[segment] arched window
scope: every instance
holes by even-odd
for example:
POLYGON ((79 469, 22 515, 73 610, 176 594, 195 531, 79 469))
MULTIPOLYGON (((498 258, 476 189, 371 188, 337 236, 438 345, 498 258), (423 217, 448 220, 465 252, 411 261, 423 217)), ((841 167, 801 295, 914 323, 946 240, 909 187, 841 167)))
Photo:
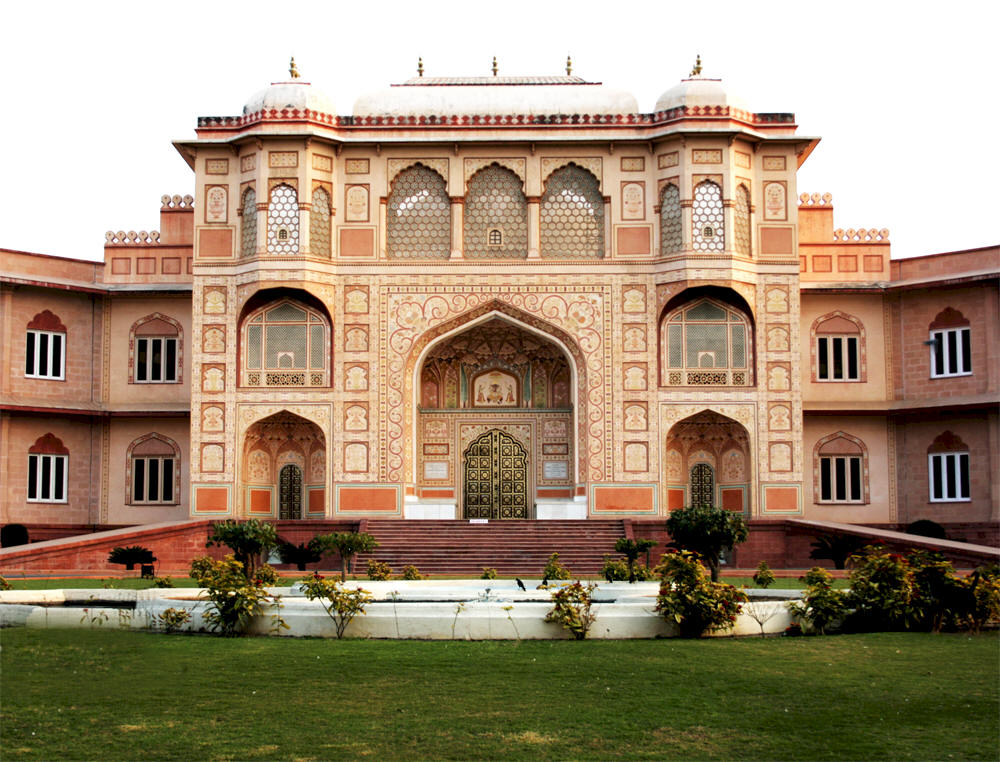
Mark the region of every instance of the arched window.
POLYGON ((68 456, 69 452, 60 439, 50 432, 38 439, 28 452, 27 502, 67 503, 68 456))
POLYGON ((972 374, 971 355, 971 336, 970 323, 958 310, 948 307, 937 315, 929 327, 930 351, 930 378, 968 375, 972 374))
POLYGON ((391 258, 419 258, 448 259, 451 249, 451 217, 450 204, 445 181, 438 173, 422 165, 414 165, 398 174, 393 181, 387 205, 386 253, 391 258))
POLYGON ((47 309, 35 316, 27 325, 25 337, 25 376, 31 378, 58 380, 65 380, 66 328, 55 314, 47 309))
POLYGON ((699 184, 695 189, 692 211, 692 248, 697 252, 722 252, 725 248, 724 220, 721 187, 714 182, 706 180, 699 184))
POLYGON ((329 385, 330 343, 330 328, 326 318, 316 311, 289 299, 259 310, 244 320, 242 333, 243 385, 254 387, 320 387, 329 385))
POLYGON ((723 303, 708 299, 702 299, 677 309, 666 316, 661 325, 661 368, 665 370, 662 381, 667 385, 717 385, 748 386, 752 384, 752 365, 749 322, 742 313, 723 303))
POLYGON ((127 452, 127 474, 128 492, 126 503, 134 505, 157 504, 179 504, 180 484, 180 449, 174 440, 156 433, 151 433, 134 440, 129 446, 127 452))
POLYGON ((751 211, 750 194, 745 185, 741 184, 736 188, 736 195, 734 207, 734 236, 736 252, 742 256, 750 257, 752 253, 751 221, 751 211))
POLYGON ((869 503, 869 472, 867 448, 861 440, 841 431, 818 440, 814 450, 814 501, 818 503, 869 503))
POLYGON ((315 187, 312 196, 312 206, 310 214, 310 250, 313 255, 329 258, 331 254, 331 202, 330 195, 324 187, 315 187))
POLYGON ((588 258, 602 258, 604 254, 604 204, 597 179, 593 174, 575 165, 570 164, 552 173, 546 181, 540 209, 540 256, 547 257, 588 258))
POLYGON ((928 468, 929 498, 931 502, 958 502, 970 500, 970 460, 969 449, 962 439, 950 431, 946 431, 937 437, 928 448, 928 468))
POLYGON ((496 164, 492 164, 476 173, 468 182, 464 206, 463 243, 464 257, 469 258, 526 258, 528 245, 527 228, 527 203, 521 179, 512 171, 496 164), (499 233, 499 243, 490 243, 498 239, 493 230, 499 233))
POLYGON ((679 190, 677 186, 672 184, 668 184, 663 187, 660 197, 660 251, 662 256, 682 251, 682 212, 680 202, 679 190))
POLYGON ((279 255, 293 255, 299 252, 299 211, 296 190, 289 185, 282 183, 271 189, 268 210, 267 248, 268 254, 279 255))
POLYGON ((180 323, 172 318, 158 313, 153 313, 142 318, 133 324, 130 331, 129 383, 180 383, 182 379, 182 329, 180 323))
POLYGON ((812 325, 813 380, 820 382, 853 382, 864 381, 866 376, 865 341, 865 334, 863 326, 856 318, 840 311, 835 311, 819 317, 812 325))
POLYGON ((245 258, 253 256, 257 249, 257 220, 256 197, 254 188, 248 187, 244 192, 242 196, 240 213, 241 221, 241 256, 245 258))

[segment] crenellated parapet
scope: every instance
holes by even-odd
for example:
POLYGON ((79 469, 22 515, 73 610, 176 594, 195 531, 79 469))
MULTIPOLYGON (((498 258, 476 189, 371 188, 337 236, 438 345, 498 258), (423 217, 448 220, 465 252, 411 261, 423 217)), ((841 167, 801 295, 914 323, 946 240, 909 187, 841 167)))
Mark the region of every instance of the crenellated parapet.
POLYGON ((833 198, 831 193, 801 193, 799 197, 798 215, 799 231, 800 278, 805 281, 848 282, 875 282, 887 280, 889 276, 889 230, 885 228, 834 228, 833 198))
POLYGON ((160 237, 159 231, 128 231, 127 233, 123 231, 109 231, 105 233, 106 245, 140 245, 155 244, 159 243, 160 237))
POLYGON ((165 195, 161 196, 160 221, 160 230, 107 231, 105 235, 105 260, 104 281, 111 283, 190 283, 193 247, 194 199, 191 195, 165 195))
POLYGON ((174 195, 164 194, 161 198, 161 210, 172 209, 194 209, 194 198, 190 195, 174 195))
POLYGON ((877 229, 856 229, 850 228, 845 230, 839 228, 833 231, 833 240, 840 242, 889 242, 889 231, 887 228, 877 229))

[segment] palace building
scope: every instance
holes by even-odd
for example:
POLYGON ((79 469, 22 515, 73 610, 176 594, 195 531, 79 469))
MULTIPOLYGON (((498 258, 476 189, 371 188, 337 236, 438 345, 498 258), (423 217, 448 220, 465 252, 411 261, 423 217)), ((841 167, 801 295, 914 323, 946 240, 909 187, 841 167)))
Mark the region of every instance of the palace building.
POLYGON ((841 228, 830 195, 802 192, 795 176, 820 139, 797 134, 793 113, 758 113, 699 69, 661 95, 652 113, 641 113, 632 95, 572 76, 435 78, 423 75, 357 99, 350 114, 297 75, 253 94, 240 115, 198 117, 195 137, 173 144, 194 173, 189 195, 162 197, 160 232, 108 232, 103 263, 0 250, 0 466, 0 524, 25 526, 32 540, 101 528, 198 518, 347 519, 565 519, 662 517, 685 504, 712 503, 755 519, 796 517, 846 523, 904 526, 913 521, 995 526, 1000 516, 1000 246, 893 261, 887 229, 841 228))

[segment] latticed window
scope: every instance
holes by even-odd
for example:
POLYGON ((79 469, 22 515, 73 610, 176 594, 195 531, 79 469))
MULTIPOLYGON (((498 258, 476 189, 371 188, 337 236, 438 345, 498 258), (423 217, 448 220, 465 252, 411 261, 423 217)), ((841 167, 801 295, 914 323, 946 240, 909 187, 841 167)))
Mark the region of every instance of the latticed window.
POLYGON ((279 184, 271 190, 268 212, 267 248, 268 254, 284 255, 297 254, 299 250, 299 211, 296 190, 287 184, 279 184))
POLYGON ((660 199, 660 244, 661 256, 682 251, 682 212, 680 203, 679 188, 675 185, 669 184, 664 186, 660 199))
POLYGON ((256 313, 244 323, 244 386, 259 386, 314 387, 328 385, 329 349, 329 327, 324 317, 314 311, 289 301, 285 301, 256 313))
POLYGON ((242 197, 241 210, 241 257, 251 257, 256 253, 257 241, 257 220, 256 195, 253 188, 247 188, 242 197))
POLYGON ((312 193, 312 207, 310 215, 310 249, 313 255, 325 257, 331 257, 331 206, 329 193, 323 187, 317 187, 312 193))
POLYGON ((469 180, 464 207, 463 241, 464 255, 468 258, 526 258, 528 245, 527 234, 527 204, 521 180, 512 171, 494 164, 479 171, 469 180), (499 231, 501 243, 497 245, 490 244, 492 231, 499 231))
POLYGON ((663 382, 668 385, 718 385, 749 386, 752 382, 748 321, 742 314, 723 304, 706 299, 681 308, 669 314, 662 325, 661 340, 661 366, 664 370, 663 382))
POLYGON ((734 209, 734 236, 736 252, 741 255, 749 257, 752 252, 751 231, 750 195, 745 185, 740 184, 737 188, 734 209))
POLYGON ((709 181, 704 181, 695 188, 694 199, 692 210, 692 246, 695 252, 709 252, 724 251, 725 245, 723 206, 721 188, 716 183, 709 181))
POLYGON ((394 180, 387 204, 387 255, 392 258, 426 258, 445 259, 450 256, 451 242, 451 220, 450 203, 444 179, 436 172, 424 166, 416 165, 401 172, 394 180))
POLYGON ((540 237, 540 255, 546 257, 601 258, 604 252, 604 204, 597 179, 589 172, 574 165, 569 165, 552 173, 546 182, 541 204, 540 237))

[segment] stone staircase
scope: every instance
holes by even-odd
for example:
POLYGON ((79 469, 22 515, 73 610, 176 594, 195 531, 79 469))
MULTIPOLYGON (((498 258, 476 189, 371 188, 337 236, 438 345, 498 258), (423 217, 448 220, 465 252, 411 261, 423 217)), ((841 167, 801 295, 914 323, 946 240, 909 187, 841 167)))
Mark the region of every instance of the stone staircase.
POLYGON ((549 556, 555 551, 574 576, 589 577, 599 574, 605 554, 614 554, 615 541, 626 535, 622 520, 556 520, 544 521, 524 520, 492 521, 486 524, 476 524, 461 520, 367 520, 359 529, 374 536, 381 545, 373 553, 357 555, 354 568, 357 574, 364 575, 369 557, 389 563, 397 576, 407 564, 416 566, 422 573, 432 575, 463 575, 478 578, 485 566, 495 568, 500 575, 514 575, 531 579, 540 578, 549 556))

